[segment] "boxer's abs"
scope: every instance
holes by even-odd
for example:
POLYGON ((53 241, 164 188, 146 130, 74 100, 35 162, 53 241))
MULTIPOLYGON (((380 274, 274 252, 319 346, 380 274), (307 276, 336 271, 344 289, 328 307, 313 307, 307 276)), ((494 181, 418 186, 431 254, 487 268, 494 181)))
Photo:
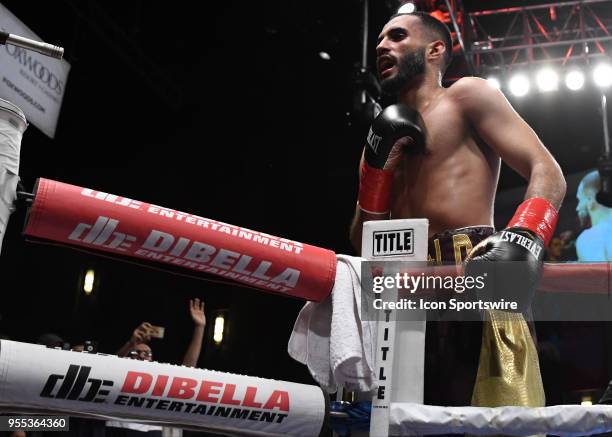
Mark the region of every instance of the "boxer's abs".
POLYGON ((439 141, 428 144, 428 151, 422 155, 406 155, 400 167, 395 174, 393 190, 392 218, 429 218, 429 235, 446 230, 477 225, 493 225, 493 206, 499 171, 499 158, 485 146, 480 145, 471 137, 460 139, 461 135, 432 133, 430 128, 428 135, 439 141))

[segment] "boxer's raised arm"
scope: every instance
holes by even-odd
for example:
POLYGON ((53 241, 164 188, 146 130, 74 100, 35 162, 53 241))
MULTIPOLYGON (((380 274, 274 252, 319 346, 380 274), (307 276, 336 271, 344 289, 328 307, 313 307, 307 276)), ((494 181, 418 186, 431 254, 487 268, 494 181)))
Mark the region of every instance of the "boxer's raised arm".
POLYGON ((548 200, 555 208, 559 209, 565 194, 566 186, 565 179, 558 164, 531 128, 515 111, 502 93, 488 84, 485 80, 477 78, 463 78, 456 82, 449 90, 482 140, 500 155, 502 160, 528 181, 528 186, 525 198, 543 198, 548 200))
MULTIPOLYGON (((360 208, 359 202, 357 202, 354 217, 350 229, 350 240, 353 247, 359 256, 361 253, 362 232, 363 222, 377 220, 387 220, 390 216, 389 212, 385 212, 380 214, 368 213, 360 208)), ((363 167, 364 163, 363 153, 360 163, 360 169, 363 167)))
POLYGON ((354 248, 359 254, 361 246, 362 225, 365 221, 374 220, 388 219, 392 203, 391 194, 394 172, 398 165, 405 147, 420 149, 424 148, 425 136, 423 122, 419 113, 415 110, 403 104, 389 105, 376 118, 371 125, 360 164, 360 179, 359 192, 356 213, 351 228, 350 237, 354 248))
POLYGON ((565 180, 558 164, 526 122, 517 114, 500 91, 489 85, 486 81, 476 78, 463 78, 451 87, 451 93, 474 130, 486 144, 499 154, 500 158, 529 182, 524 202, 519 205, 515 213, 504 229, 492 235, 477 245, 470 253, 467 260, 466 271, 472 274, 483 267, 485 272, 491 262, 516 262, 519 272, 509 269, 498 269, 504 273, 498 275, 495 287, 489 287, 490 298, 494 300, 502 299, 516 302, 520 312, 530 308, 541 273, 544 254, 554 232, 558 216, 557 212, 562 202, 566 188, 565 180))

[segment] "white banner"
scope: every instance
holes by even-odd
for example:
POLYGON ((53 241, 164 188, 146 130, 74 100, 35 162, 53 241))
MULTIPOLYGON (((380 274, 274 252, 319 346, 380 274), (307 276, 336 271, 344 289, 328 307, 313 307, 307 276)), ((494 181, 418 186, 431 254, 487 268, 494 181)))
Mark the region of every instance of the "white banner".
POLYGON ((110 418, 214 431, 233 431, 248 435, 273 436, 315 436, 320 433, 326 413, 325 397, 320 387, 153 362, 134 360, 107 355, 51 349, 38 345, 2 340, 0 344, 0 411, 53 412, 74 415, 110 418))
MULTIPOLYGON (((54 137, 70 68, 68 61, 54 59, 33 51, 7 44, 0 47, 0 97, 10 101, 21 108, 30 122, 51 138, 54 137)), ((0 4, 0 29, 5 32, 39 41, 42 40, 8 10, 0 4)))

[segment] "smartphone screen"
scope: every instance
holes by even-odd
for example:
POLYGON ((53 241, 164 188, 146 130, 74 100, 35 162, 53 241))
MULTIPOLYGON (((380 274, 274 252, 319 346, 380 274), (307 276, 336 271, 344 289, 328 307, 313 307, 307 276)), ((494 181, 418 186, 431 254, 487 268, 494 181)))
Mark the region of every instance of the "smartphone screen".
POLYGON ((161 326, 150 325, 150 335, 152 338, 163 339, 164 337, 165 328, 161 326))

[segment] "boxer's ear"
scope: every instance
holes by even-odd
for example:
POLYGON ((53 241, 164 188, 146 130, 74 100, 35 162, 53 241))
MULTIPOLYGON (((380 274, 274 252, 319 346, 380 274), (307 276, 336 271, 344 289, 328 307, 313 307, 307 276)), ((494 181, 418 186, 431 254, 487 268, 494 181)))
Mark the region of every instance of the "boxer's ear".
POLYGON ((435 60, 441 60, 445 56, 446 48, 444 42, 441 40, 436 40, 428 44, 427 51, 426 55, 428 59, 435 60))

